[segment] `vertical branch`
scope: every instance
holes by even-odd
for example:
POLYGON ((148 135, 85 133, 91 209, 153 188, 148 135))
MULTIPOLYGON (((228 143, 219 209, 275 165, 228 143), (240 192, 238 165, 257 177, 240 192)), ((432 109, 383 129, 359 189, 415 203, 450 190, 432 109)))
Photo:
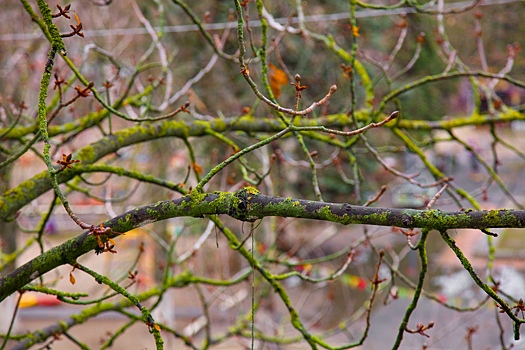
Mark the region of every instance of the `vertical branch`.
POLYGON ((60 190, 56 175, 57 173, 52 162, 50 152, 51 146, 48 132, 46 100, 51 77, 51 72, 54 65, 54 60, 57 52, 65 56, 66 51, 64 43, 57 28, 52 21, 52 16, 51 11, 47 3, 43 0, 37 0, 38 6, 51 38, 51 48, 48 54, 48 60, 46 64, 44 72, 42 76, 38 101, 38 113, 39 131, 44 142, 44 147, 43 156, 49 172, 55 192, 62 202, 64 207, 71 217, 81 228, 86 229, 90 227, 80 221, 72 211, 70 207, 67 199, 60 190))
POLYGON ((223 224, 217 217, 211 217, 211 219, 222 232, 228 240, 232 248, 238 250, 241 255, 248 261, 253 268, 259 272, 262 276, 272 287, 274 291, 281 299, 285 305, 290 315, 290 322, 294 328, 298 330, 311 347, 313 349, 318 349, 318 344, 323 347, 327 348, 331 347, 321 339, 309 333, 301 321, 297 310, 293 306, 288 294, 272 273, 265 269, 257 259, 251 257, 251 252, 245 248, 233 232, 223 225, 223 224))
POLYGON ((195 153, 192 144, 187 140, 189 139, 185 138, 183 140, 185 144, 188 149, 191 165, 192 168, 194 172, 197 182, 201 181, 200 175, 202 171, 202 170, 200 166, 196 161, 195 153))
POLYGON ((260 58, 261 62, 261 75, 266 92, 268 95, 270 100, 276 103, 276 99, 270 86, 270 83, 268 79, 268 72, 267 51, 268 29, 268 24, 266 19, 263 15, 263 5, 262 0, 256 0, 256 4, 260 19, 261 23, 261 44, 260 48, 256 54, 260 58))
MULTIPOLYGON (((256 310, 255 295, 255 269, 252 264, 252 272, 251 295, 251 316, 250 314, 251 322, 251 348, 254 349, 255 335, 255 314, 256 310)), ((255 260, 254 253, 255 243, 254 226, 252 222, 250 231, 251 243, 251 256, 252 260, 255 260)))
POLYGON ((477 48, 481 63, 482 70, 484 71, 488 71, 488 67, 486 55, 483 43, 482 37, 481 18, 483 18, 483 13, 479 10, 474 14, 475 18, 475 28, 476 42, 477 48))
POLYGON ((205 339, 203 340, 202 349, 207 349, 212 342, 211 323, 211 319, 209 310, 210 306, 205 297, 202 288, 198 285, 193 286, 197 292, 197 294, 202 305, 203 315, 206 321, 204 325, 205 333, 205 339))
POLYGON ((403 16, 403 21, 400 25, 401 29, 398 39, 394 48, 390 54, 389 55, 387 60, 382 66, 382 70, 386 72, 387 71, 388 71, 392 64, 397 54, 400 50, 404 42, 408 32, 408 26, 406 20, 406 16, 407 15, 403 16))
MULTIPOLYGON (((376 266, 374 276, 372 281, 371 279, 372 287, 372 291, 370 296, 368 300, 368 305, 366 309, 365 329, 359 341, 353 344, 348 345, 348 348, 350 348, 362 345, 368 337, 371 326, 371 315, 374 302, 376 298, 377 293, 379 289, 379 284, 385 281, 379 278, 379 274, 380 268, 383 262, 384 254, 384 250, 381 249, 379 252, 379 260, 376 266)), ((365 233, 366 236, 369 243, 371 243, 369 240, 369 236, 365 233)), ((373 250, 377 251, 375 247, 371 244, 373 250)))
POLYGON ((156 108, 159 110, 164 110, 168 106, 172 88, 173 82, 173 78, 172 73, 168 66, 169 63, 168 56, 165 49, 160 40, 159 35, 155 31, 151 24, 145 17, 138 6, 135 1, 131 1, 131 5, 136 15, 141 23, 143 24, 151 38, 153 43, 157 49, 160 59, 162 67, 162 73, 166 78, 166 86, 163 99, 160 105, 156 108))
POLYGON ((307 158, 308 161, 311 169, 312 179, 312 183, 314 190, 314 192, 316 196, 319 201, 323 201, 322 196, 319 186, 319 184, 317 174, 316 165, 304 141, 304 139, 300 133, 296 132, 295 131, 295 135, 298 140, 301 149, 307 158))
POLYGON ((399 327, 397 336, 394 344, 392 349, 397 349, 400 347, 405 331, 407 331, 407 328, 410 317, 417 305, 418 301, 423 289, 423 285, 425 277, 427 272, 428 264, 428 260, 426 246, 426 242, 430 229, 423 229, 421 237, 416 247, 418 249, 421 262, 421 267, 419 275, 418 283, 415 290, 414 295, 410 304, 407 308, 403 319, 399 327))
MULTIPOLYGON (((18 299, 17 299, 16 303, 7 332, 5 335, 1 335, 5 338, 0 346, 0 349, 5 349, 5 345, 6 346, 11 334, 16 318, 16 316, 20 306, 20 302, 22 298, 22 293, 23 295, 24 291, 19 291, 18 299)), ((5 321, 7 319, 7 315, 3 315, 5 321)))

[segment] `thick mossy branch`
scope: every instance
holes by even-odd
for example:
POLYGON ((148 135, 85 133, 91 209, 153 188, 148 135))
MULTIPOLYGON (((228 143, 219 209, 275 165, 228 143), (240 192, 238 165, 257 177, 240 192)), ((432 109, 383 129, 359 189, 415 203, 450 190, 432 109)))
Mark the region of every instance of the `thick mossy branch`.
MULTIPOLYGON (((389 128, 395 127, 408 130, 450 130, 465 126, 476 126, 510 122, 517 120, 525 120, 525 114, 509 109, 492 115, 486 114, 474 114, 470 116, 432 121, 414 119, 410 116, 404 115, 404 119, 398 118, 395 123, 383 125, 389 128)), ((279 132, 286 126, 280 120, 260 117, 246 116, 235 116, 226 118, 219 118, 209 121, 200 120, 186 123, 188 127, 189 136, 204 136, 201 130, 204 126, 208 126, 210 130, 217 132, 231 131, 258 132, 279 132)), ((109 115, 109 111, 104 109, 98 112, 93 112, 74 121, 60 125, 54 125, 48 126, 48 132, 50 137, 74 131, 81 128, 94 126, 109 115)), ((338 128, 353 127, 354 123, 351 117, 346 114, 333 114, 314 119, 294 119, 294 126, 323 126, 327 128, 338 128)), ((4 135, 5 139, 17 140, 24 136, 38 131, 38 124, 28 126, 17 126, 4 135)), ((112 107, 117 110, 121 105, 134 104, 152 91, 150 87, 143 92, 129 97, 112 107)), ((364 123, 370 120, 371 115, 369 111, 361 110, 355 112, 357 120, 364 123)), ((383 120, 389 115, 381 114, 376 117, 375 121, 383 120)), ((0 134, 6 133, 10 127, 0 128, 0 134)), ((168 124, 172 121, 164 121, 155 125, 168 124)))
MULTIPOLYGON (((208 215, 225 214, 242 221, 253 221, 269 216, 292 217, 328 221, 343 224, 367 224, 371 225, 434 229, 443 232, 448 229, 472 228, 481 229, 504 227, 525 227, 525 211, 502 210, 453 212, 444 211, 361 207, 343 203, 331 203, 267 196, 259 193, 255 188, 248 187, 235 192, 219 192, 204 194, 194 191, 190 194, 175 200, 163 201, 137 208, 104 223, 104 226, 113 229, 108 237, 114 237, 133 229, 151 223, 175 217, 203 217, 208 215)), ((88 231, 59 246, 55 247, 17 269, 0 280, 0 301, 6 297, 41 275, 61 265, 66 264, 97 247, 97 241, 88 231)))

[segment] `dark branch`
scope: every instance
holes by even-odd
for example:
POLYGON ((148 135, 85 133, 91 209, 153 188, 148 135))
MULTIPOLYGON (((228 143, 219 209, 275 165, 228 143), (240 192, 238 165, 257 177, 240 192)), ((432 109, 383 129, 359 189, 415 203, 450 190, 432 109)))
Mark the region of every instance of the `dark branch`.
MULTIPOLYGON (((449 229, 473 228, 483 230, 490 228, 515 227, 516 228, 525 227, 525 211, 517 210, 466 211, 450 212, 435 210, 427 210, 375 208, 356 206, 345 203, 330 203, 288 198, 267 196, 259 193, 255 188, 248 187, 235 192, 218 192, 207 194, 193 193, 175 200, 163 201, 137 208, 103 223, 104 227, 110 229, 106 238, 113 238, 140 226, 175 217, 200 217, 224 214, 242 221, 253 221, 269 216, 291 217, 327 221, 343 224, 362 224, 411 228, 425 228, 434 229, 442 232, 449 229)), ((28 262, 0 280, 0 301, 40 276, 60 266, 74 261, 80 256, 98 247, 97 239, 87 231, 82 234, 50 250, 28 262)))

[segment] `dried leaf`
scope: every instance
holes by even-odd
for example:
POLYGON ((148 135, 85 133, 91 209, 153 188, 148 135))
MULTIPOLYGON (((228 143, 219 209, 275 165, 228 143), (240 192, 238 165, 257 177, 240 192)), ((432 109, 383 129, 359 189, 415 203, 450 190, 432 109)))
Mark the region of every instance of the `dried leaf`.
POLYGON ((203 168, 199 165, 196 163, 192 163, 192 167, 195 172, 195 173, 200 174, 202 174, 203 170, 203 168))
POLYGON ((285 72, 278 68, 274 65, 270 63, 268 66, 269 66, 270 86, 275 97, 275 98, 279 98, 279 97, 281 93, 281 87, 288 84, 288 77, 287 77, 285 72))
POLYGON ((295 270, 301 273, 302 274, 308 275, 313 269, 313 265, 308 263, 306 263, 304 264, 295 266, 295 270))
POLYGON ((74 285, 76 282, 76 280, 73 275, 71 271, 69 275, 69 280, 72 285, 74 285))
POLYGON ((73 12, 75 18, 78 26, 79 25, 81 24, 81 22, 77 14, 75 13, 77 12, 73 12))

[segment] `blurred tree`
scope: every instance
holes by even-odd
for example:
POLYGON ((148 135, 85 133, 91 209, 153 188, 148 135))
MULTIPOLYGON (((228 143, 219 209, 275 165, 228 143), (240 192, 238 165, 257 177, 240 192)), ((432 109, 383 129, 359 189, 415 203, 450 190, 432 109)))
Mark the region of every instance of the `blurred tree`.
POLYGON ((520 52, 523 2, 445 2, 277 1, 263 0, 114 2, 110 0, 79 1, 68 4, 42 0, 0 1, 2 24, 0 31, 0 143, 1 301, 19 292, 17 309, 31 296, 51 295, 63 304, 83 305, 84 309, 46 327, 24 333, 12 328, 18 312, 2 320, 8 323, 1 348, 26 349, 36 344, 107 348, 135 334, 128 328, 139 323, 152 335, 146 347, 183 346, 198 350, 221 345, 249 348, 277 348, 288 346, 335 349, 368 346, 379 348, 428 347, 427 343, 473 348, 478 327, 491 330, 478 335, 481 343, 508 348, 514 343, 503 336, 512 322, 514 340, 519 339, 525 305, 496 264, 502 256, 515 256, 522 232, 494 230, 525 227, 521 186, 524 156, 521 130, 524 80, 520 52), (445 336, 449 319, 432 320, 425 307, 438 304, 460 320, 462 312, 484 312, 497 305, 493 323, 478 325, 471 319, 451 337, 445 336), (466 277, 468 296, 457 302, 444 296, 447 284, 441 277, 442 291, 429 282, 433 275, 454 267, 446 253, 450 253, 466 277), (74 336, 70 331, 102 313, 116 311, 127 319, 98 344, 98 335, 74 336), (173 322, 172 305, 181 299, 181 305, 200 304, 199 317, 183 325, 173 322), (481 237, 486 243, 481 257, 472 248, 481 237), (94 281, 103 286, 99 289, 74 287, 77 283, 91 286, 94 281), (372 337, 374 330, 388 336, 372 337), (458 243, 450 236, 458 231, 458 243))

